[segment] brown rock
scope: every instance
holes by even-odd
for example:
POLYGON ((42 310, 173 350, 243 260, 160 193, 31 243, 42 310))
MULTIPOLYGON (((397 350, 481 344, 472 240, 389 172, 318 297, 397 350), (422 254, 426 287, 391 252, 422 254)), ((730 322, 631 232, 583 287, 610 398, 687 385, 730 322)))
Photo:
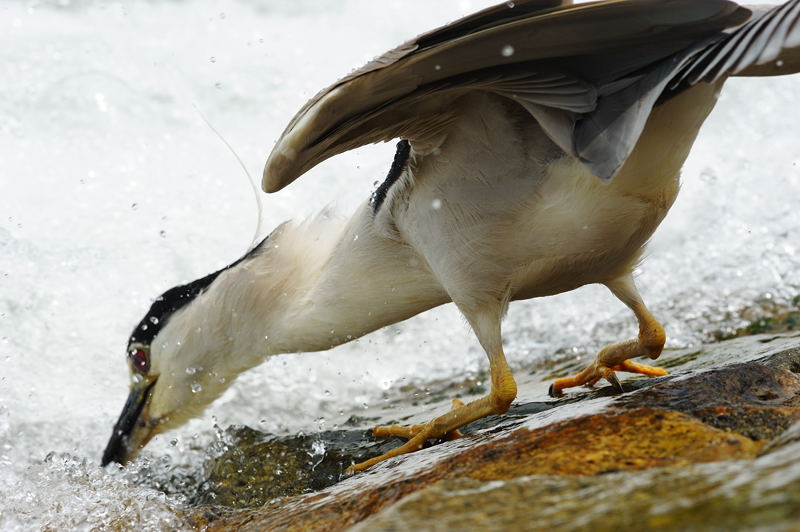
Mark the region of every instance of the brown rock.
POLYGON ((611 415, 598 414, 565 421, 534 431, 522 429, 513 432, 508 438, 469 450, 453 460, 450 467, 461 476, 484 480, 505 479, 528 475, 593 475, 617 471, 755 457, 760 446, 748 438, 711 427, 690 416, 669 410, 642 408, 611 415))

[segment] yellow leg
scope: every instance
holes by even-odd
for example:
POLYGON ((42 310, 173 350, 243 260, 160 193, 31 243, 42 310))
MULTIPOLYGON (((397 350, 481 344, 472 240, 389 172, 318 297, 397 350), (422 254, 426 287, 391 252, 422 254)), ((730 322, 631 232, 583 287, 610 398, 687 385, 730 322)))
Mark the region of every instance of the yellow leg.
POLYGON ((427 440, 441 438, 451 433, 460 427, 491 414, 503 414, 508 410, 517 393, 516 383, 506 361, 502 348, 498 315, 496 319, 486 317, 470 322, 489 357, 492 386, 490 394, 467 404, 455 405, 453 409, 423 425, 418 425, 404 428, 396 426, 379 428, 384 430, 372 433, 410 436, 411 439, 402 445, 382 455, 349 467, 346 472, 352 473, 366 469, 375 464, 393 457, 419 450, 427 440))
POLYGON ((669 374, 663 369, 633 362, 627 359, 644 356, 656 359, 662 351, 666 338, 663 327, 648 311, 641 299, 630 274, 607 285, 615 295, 633 311, 639 323, 639 334, 637 339, 611 345, 604 348, 598 353, 596 360, 580 373, 572 377, 558 379, 551 385, 548 393, 554 397, 563 396, 562 389, 583 385, 594 386, 601 378, 607 380, 622 393, 623 389, 614 371, 623 371, 653 376, 661 376, 669 374))

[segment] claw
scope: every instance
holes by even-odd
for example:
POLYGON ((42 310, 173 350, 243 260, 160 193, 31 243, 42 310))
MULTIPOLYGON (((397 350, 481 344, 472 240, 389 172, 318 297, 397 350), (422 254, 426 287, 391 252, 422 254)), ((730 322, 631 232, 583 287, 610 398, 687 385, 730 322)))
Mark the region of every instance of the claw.
POLYGON ((621 383, 616 375, 613 371, 609 370, 606 375, 604 375, 605 379, 615 387, 620 394, 625 392, 621 384, 621 383))
POLYGON ((559 390, 557 392, 554 388, 554 384, 552 382, 548 389, 548 395, 551 397, 555 398, 559 398, 564 396, 564 393, 559 390))

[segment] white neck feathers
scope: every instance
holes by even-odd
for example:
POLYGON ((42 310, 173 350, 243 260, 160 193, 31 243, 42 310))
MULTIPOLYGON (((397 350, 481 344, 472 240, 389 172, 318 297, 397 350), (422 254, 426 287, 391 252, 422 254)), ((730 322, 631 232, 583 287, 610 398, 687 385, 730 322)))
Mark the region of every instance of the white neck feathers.
POLYGON ((231 359, 249 360, 251 366, 257 364, 267 355, 296 352, 325 350, 449 301, 445 293, 418 257, 408 247, 377 233, 372 222, 373 215, 370 206, 364 203, 348 222, 335 219, 325 212, 303 223, 286 223, 278 227, 255 255, 225 272, 198 299, 197 311, 203 311, 203 322, 220 324, 214 334, 229 337, 231 359))

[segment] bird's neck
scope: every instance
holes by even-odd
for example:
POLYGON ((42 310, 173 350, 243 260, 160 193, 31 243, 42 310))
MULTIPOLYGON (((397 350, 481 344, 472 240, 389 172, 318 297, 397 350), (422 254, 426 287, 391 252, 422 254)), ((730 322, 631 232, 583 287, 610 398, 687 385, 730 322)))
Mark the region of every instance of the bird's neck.
POLYGON ((301 224, 284 224, 270 236, 263 249, 251 260, 244 261, 216 283, 215 290, 231 292, 225 299, 232 303, 226 312, 235 312, 238 318, 232 321, 232 350, 249 352, 256 356, 324 350, 351 340, 449 301, 447 296, 422 262, 408 247, 391 238, 378 234, 372 222, 373 218, 370 207, 364 204, 350 220, 345 222, 322 215, 301 224))

